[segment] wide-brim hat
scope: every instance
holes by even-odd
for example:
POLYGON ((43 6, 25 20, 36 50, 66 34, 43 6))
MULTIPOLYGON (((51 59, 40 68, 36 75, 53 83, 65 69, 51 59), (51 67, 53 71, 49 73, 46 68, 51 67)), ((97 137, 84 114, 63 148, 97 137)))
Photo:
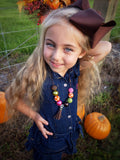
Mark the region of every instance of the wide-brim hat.
POLYGON ((113 20, 110 21, 105 23, 104 20, 105 22, 104 18, 93 9, 91 9, 89 4, 88 0, 77 0, 77 1, 67 7, 73 7, 81 9, 77 13, 70 17, 69 21, 78 29, 82 32, 89 37, 90 43, 91 48, 94 48, 101 39, 116 25, 115 21, 113 20))

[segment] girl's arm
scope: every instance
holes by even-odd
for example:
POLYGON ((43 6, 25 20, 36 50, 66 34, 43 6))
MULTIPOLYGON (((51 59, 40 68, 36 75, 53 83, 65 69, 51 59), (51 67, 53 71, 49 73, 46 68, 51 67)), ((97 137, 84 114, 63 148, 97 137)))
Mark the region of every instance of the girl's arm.
MULTIPOLYGON (((14 108, 30 118, 34 121, 35 121, 36 124, 41 132, 45 138, 48 138, 48 135, 53 135, 53 133, 46 130, 44 126, 44 125, 48 125, 48 121, 47 121, 40 116, 40 114, 33 110, 31 109, 33 108, 31 108, 26 104, 24 100, 20 99, 19 100, 14 108)), ((8 104, 9 107, 9 103, 8 99, 9 93, 8 94, 9 90, 10 89, 8 89, 5 94, 6 100, 6 101, 8 104)))
POLYGON ((40 116, 40 114, 34 111, 26 104, 25 103, 22 99, 20 99, 17 104, 16 109, 24 114, 30 118, 34 120, 39 129, 42 133, 45 138, 48 138, 47 134, 48 135, 54 135, 52 134, 54 133, 50 132, 44 128, 44 125, 48 125, 48 121, 47 121, 40 116))
POLYGON ((90 49, 87 55, 89 55, 84 57, 80 60, 80 70, 86 69, 87 68, 91 66, 92 64, 88 61, 90 60, 95 61, 93 62, 97 63, 103 59, 104 57, 105 59, 105 57, 111 50, 112 46, 110 42, 106 41, 100 41, 94 49, 90 49))

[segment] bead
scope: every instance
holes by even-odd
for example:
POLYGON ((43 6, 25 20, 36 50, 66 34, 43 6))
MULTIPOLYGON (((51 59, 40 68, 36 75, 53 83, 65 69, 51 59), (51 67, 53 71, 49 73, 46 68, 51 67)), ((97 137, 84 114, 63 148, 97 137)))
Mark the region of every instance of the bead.
POLYGON ((56 96, 58 95, 58 91, 53 91, 53 95, 56 96))
POLYGON ((57 86, 55 85, 53 85, 51 89, 54 91, 58 90, 57 89, 57 86))
POLYGON ((60 110, 62 110, 64 106, 62 103, 60 106, 60 110))
POLYGON ((56 101, 59 101, 60 99, 60 97, 58 95, 54 97, 55 102, 56 101))
POLYGON ((57 105, 60 106, 62 105, 62 101, 60 99, 58 102, 57 100, 57 105))
POLYGON ((68 96, 69 98, 73 98, 74 94, 73 93, 69 93, 68 96))
POLYGON ((73 99, 72 101, 72 98, 68 98, 67 101, 68 103, 72 103, 73 99))
POLYGON ((68 107, 69 105, 68 101, 67 103, 66 101, 64 104, 65 107, 68 107))
POLYGON ((74 91, 74 89, 72 88, 70 88, 68 89, 69 93, 73 93, 74 91))

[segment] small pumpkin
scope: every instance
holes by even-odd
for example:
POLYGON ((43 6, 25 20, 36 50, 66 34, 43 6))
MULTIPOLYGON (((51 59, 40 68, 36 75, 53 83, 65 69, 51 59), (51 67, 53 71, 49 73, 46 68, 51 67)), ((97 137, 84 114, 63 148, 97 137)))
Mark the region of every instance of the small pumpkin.
POLYGON ((79 107, 79 105, 77 109, 77 114, 80 118, 82 121, 85 115, 85 105, 83 103, 83 105, 79 107))
POLYGON ((8 113, 6 109, 6 104, 5 93, 1 91, 0 92, 0 123, 3 123, 9 120, 11 116, 8 116, 8 113))
POLYGON ((101 113, 95 112, 91 112, 93 113, 88 114, 85 119, 84 123, 84 127, 87 133, 92 137, 99 140, 105 139, 109 134, 111 130, 111 125, 108 119, 101 113))

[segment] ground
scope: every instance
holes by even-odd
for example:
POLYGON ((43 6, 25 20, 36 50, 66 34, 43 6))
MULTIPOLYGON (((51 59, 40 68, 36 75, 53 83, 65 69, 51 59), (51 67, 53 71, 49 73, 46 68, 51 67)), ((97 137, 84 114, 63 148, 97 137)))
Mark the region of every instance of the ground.
MULTIPOLYGON (((77 143, 78 153, 65 159, 68 160, 79 160, 79 158, 83 156, 82 160, 92 160, 96 159, 101 160, 116 160, 120 158, 119 147, 120 149, 120 134, 119 136, 120 130, 119 124, 120 122, 120 116, 117 115, 120 113, 120 63, 119 65, 120 59, 120 44, 113 44, 113 49, 109 55, 107 56, 101 69, 102 86, 101 87, 102 96, 104 96, 100 99, 97 99, 97 105, 96 109, 101 112, 103 111, 104 112, 106 116, 108 116, 112 126, 112 130, 108 138, 104 140, 100 141, 95 140, 90 137, 85 133, 85 138, 83 139, 80 137, 77 143), (100 107, 103 106, 102 108, 100 107)), ((16 121, 11 121, 8 123, 0 124, 0 160, 32 160, 32 151, 28 153, 25 149, 25 143, 28 135, 28 131, 32 123, 32 121, 20 113, 19 115, 16 119, 16 121)), ((12 73, 8 74, 8 69, 3 69, 5 70, 0 71, 0 90, 3 91, 6 89, 9 84, 10 80, 9 82, 6 80, 9 75, 9 79, 13 79, 10 77, 12 73)), ((12 72, 16 72, 16 68, 15 67, 10 71, 12 72)), ((96 102, 93 104, 96 105, 96 102)))

